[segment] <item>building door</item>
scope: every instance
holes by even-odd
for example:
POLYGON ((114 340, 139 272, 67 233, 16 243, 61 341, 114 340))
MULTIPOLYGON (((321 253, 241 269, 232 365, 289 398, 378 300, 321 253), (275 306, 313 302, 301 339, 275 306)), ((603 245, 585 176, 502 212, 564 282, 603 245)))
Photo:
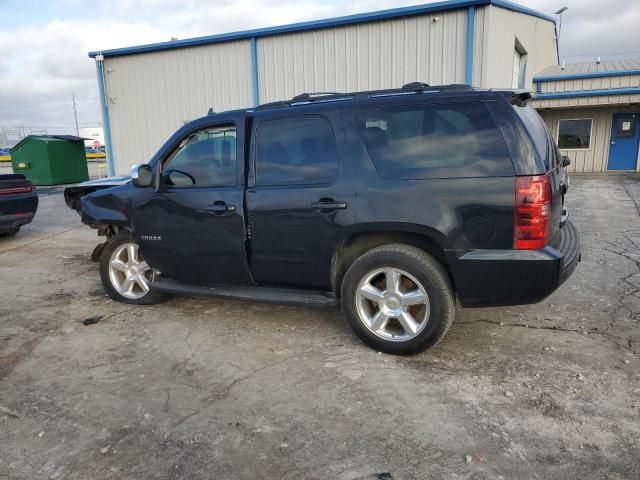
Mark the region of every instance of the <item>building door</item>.
POLYGON ((637 121, 640 117, 640 114, 623 113, 625 114, 614 114, 613 118, 611 138, 608 162, 608 170, 622 170, 635 171, 636 167, 640 137, 640 128, 637 121))

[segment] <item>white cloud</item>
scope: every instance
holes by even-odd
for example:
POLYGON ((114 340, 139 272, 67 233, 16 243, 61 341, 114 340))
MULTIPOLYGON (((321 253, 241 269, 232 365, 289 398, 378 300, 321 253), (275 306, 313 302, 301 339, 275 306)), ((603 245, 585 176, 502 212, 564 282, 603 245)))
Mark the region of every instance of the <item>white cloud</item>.
POLYGON ((49 125, 71 125, 74 119, 69 115, 71 107, 71 95, 75 93, 78 100, 80 120, 95 124, 99 117, 98 109, 96 73, 94 61, 87 56, 87 52, 101 45, 122 46, 166 38, 166 34, 145 23, 133 23, 93 24, 89 22, 53 20, 43 27, 25 26, 12 31, 0 31, 0 106, 0 124, 49 125))
MULTIPOLYGON (((171 37, 185 38, 327 17, 382 8, 399 4, 388 0, 383 2, 359 1, 348 5, 307 2, 281 2, 274 0, 259 2, 252 0, 221 0, 213 4, 207 1, 188 0, 178 3, 172 0, 118 0, 107 5, 97 14, 93 9, 87 9, 87 18, 71 20, 53 19, 43 26, 25 25, 0 31, 0 125, 13 125, 71 127, 73 123, 71 95, 76 94, 80 123, 94 125, 100 121, 96 76, 94 61, 87 56, 87 52, 170 40, 171 37)), ((83 3, 78 0, 61 1, 59 11, 82 11, 83 3)))

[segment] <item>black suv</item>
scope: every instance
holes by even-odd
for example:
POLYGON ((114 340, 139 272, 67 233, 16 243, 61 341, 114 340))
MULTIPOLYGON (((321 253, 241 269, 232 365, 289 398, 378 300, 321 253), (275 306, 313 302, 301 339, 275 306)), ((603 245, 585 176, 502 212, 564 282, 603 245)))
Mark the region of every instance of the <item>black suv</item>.
POLYGON ((133 168, 131 177, 82 184, 65 190, 67 204, 81 213, 82 221, 108 237, 100 253, 100 275, 106 292, 114 300, 136 304, 154 304, 176 293, 320 306, 340 303, 347 319, 360 338, 377 350, 393 353, 419 353, 442 339, 454 318, 456 296, 463 307, 533 303, 545 298, 570 276, 580 258, 579 234, 568 220, 563 198, 568 186, 564 159, 534 109, 527 104, 532 95, 521 91, 481 90, 462 85, 436 86, 414 83, 400 89, 342 94, 308 94, 251 109, 211 114, 185 125, 169 139, 148 163, 133 168))

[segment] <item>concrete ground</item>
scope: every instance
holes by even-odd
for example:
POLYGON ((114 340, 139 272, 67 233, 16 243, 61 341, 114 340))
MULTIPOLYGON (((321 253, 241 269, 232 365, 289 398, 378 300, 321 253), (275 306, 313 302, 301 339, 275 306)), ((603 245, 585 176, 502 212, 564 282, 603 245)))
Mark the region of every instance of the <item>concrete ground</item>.
POLYGON ((108 300, 101 289, 96 265, 88 258, 99 238, 65 207, 60 189, 46 189, 35 221, 13 238, 0 239, 0 479, 151 479, 156 478, 223 479, 402 479, 425 478, 470 479, 631 479, 640 477, 640 193, 640 176, 574 176, 568 202, 574 222, 582 232, 583 259, 572 278, 557 292, 539 305, 494 309, 461 310, 446 339, 434 349, 415 357, 395 357, 375 352, 358 342, 337 310, 326 311, 181 297, 155 307, 132 307, 108 300), (99 323, 84 327, 83 319, 99 315, 99 323))

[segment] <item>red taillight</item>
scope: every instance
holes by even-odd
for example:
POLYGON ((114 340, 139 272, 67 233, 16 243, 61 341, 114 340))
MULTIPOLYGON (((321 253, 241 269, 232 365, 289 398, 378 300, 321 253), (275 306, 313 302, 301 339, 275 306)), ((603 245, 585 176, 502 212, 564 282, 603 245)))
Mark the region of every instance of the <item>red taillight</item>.
POLYGON ((547 245, 549 230, 551 210, 551 190, 550 179, 546 174, 536 176, 528 176, 516 177, 516 191, 514 249, 541 249, 547 245))
POLYGON ((32 191, 32 187, 29 185, 20 185, 22 186, 6 187, 0 188, 0 195, 6 195, 15 194, 28 193, 32 191))

